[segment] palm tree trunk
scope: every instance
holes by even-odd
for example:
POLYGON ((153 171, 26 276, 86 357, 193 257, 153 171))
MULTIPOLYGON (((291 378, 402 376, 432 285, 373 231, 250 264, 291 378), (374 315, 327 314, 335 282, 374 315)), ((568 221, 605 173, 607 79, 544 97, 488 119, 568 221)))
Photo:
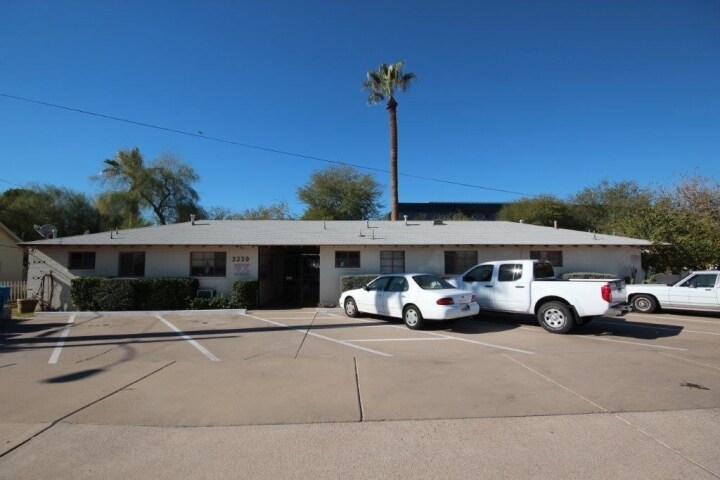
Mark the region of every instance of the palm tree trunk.
POLYGON ((396 113, 397 103, 393 97, 390 97, 386 107, 389 115, 390 133, 390 163, 391 183, 390 187, 391 201, 391 221, 397 220, 398 214, 398 173, 397 166, 398 150, 397 127, 397 115, 396 113))

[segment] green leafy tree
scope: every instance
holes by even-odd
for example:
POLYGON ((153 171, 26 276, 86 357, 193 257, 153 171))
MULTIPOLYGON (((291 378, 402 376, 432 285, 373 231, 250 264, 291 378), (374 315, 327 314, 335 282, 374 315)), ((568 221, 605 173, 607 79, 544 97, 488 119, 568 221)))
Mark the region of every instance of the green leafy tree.
POLYGON ((100 175, 93 178, 109 188, 98 197, 98 205, 108 218, 124 219, 123 226, 135 226, 143 223, 143 214, 150 213, 160 225, 187 220, 190 213, 196 212, 199 208, 197 204, 199 197, 192 185, 199 178, 192 167, 167 154, 146 165, 138 148, 128 150, 119 150, 114 158, 103 161, 104 168, 100 175))
POLYGON ((32 185, 27 188, 10 189, 0 194, 0 220, 19 237, 28 241, 35 240, 43 238, 35 231, 34 225, 52 224, 56 227, 58 236, 68 236, 80 234, 87 232, 94 233, 100 230, 102 219, 100 213, 85 194, 73 191, 67 188, 50 185, 32 185))
POLYGON ((672 187, 660 189, 657 199, 647 214, 638 223, 644 230, 644 237, 657 243, 657 247, 646 254, 644 259, 647 266, 656 271, 677 271, 683 268, 695 269, 716 268, 720 265, 720 184, 716 179, 697 176, 683 176, 679 182, 672 187))
POLYGON ((416 78, 416 74, 409 72, 404 72, 404 61, 391 64, 382 63, 377 70, 367 72, 367 79, 362 85, 362 89, 369 91, 368 103, 372 105, 379 103, 387 99, 386 108, 389 116, 390 134, 390 165, 391 179, 390 183, 391 205, 391 220, 397 220, 398 212, 398 166, 397 104, 395 97, 397 91, 405 92, 416 78))
POLYGON ((576 218, 572 208, 565 202, 551 195, 545 195, 527 199, 523 199, 504 205, 498 213, 497 220, 517 222, 522 221, 529 224, 547 226, 553 226, 556 220, 560 228, 575 229, 583 229, 587 225, 576 218))
POLYGON ((261 205, 256 208, 249 209, 239 212, 233 212, 226 208, 222 207, 214 207, 202 213, 207 219, 217 220, 293 220, 294 217, 290 211, 288 204, 284 200, 274 204, 266 205, 261 205))
POLYGON ((374 219, 378 217, 382 205, 378 203, 378 199, 382 192, 380 185, 371 175, 361 173, 355 168, 348 166, 338 166, 334 165, 313 174, 309 183, 297 190, 299 200, 308 207, 301 218, 308 220, 353 220, 374 219))
POLYGON ((585 188, 570 198, 573 214, 581 225, 598 232, 633 237, 637 236, 642 232, 637 227, 642 223, 640 217, 647 214, 653 203, 654 195, 649 189, 641 187, 635 181, 625 181, 612 183, 607 180, 602 180, 598 185, 585 188))

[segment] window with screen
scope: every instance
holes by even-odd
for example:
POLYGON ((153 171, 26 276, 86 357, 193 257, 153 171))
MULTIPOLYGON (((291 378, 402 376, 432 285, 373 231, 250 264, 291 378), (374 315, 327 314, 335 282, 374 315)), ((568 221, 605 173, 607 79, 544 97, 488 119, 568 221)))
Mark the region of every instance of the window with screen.
POLYGON ((360 251, 335 251, 335 268, 360 268, 360 251))
POLYGON ((118 275, 121 277, 143 277, 145 274, 145 252, 121 252, 119 255, 119 271, 118 275))
POLYGON ((445 274, 460 274, 467 271, 478 263, 478 255, 477 251, 445 251, 445 274))
POLYGON ((96 252, 70 252, 69 257, 68 268, 72 270, 94 270, 95 266, 96 252))
POLYGON ((536 250, 534 251, 530 251, 530 259, 535 260, 539 260, 546 261, 552 264, 553 267, 563 267, 563 255, 561 250, 536 250))
POLYGON ((381 251, 380 265, 381 273, 405 273, 405 251, 381 251))
POLYGON ((191 266, 190 276, 209 277, 222 277, 226 276, 226 252, 191 252, 190 260, 191 266))

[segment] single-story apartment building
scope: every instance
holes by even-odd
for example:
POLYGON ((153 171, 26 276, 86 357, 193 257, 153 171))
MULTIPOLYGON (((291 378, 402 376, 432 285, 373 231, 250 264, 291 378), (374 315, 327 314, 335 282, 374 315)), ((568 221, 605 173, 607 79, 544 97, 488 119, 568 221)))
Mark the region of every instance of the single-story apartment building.
POLYGON ((53 307, 64 310, 71 309, 70 281, 77 276, 126 277, 197 277, 201 289, 228 295, 234 282, 241 279, 259 279, 259 306, 269 308, 282 308, 336 304, 340 294, 341 277, 345 275, 396 272, 426 272, 450 275, 461 273, 478 263, 491 260, 542 258, 552 262, 558 273, 588 271, 609 273, 621 278, 636 274, 641 279, 641 250, 652 244, 645 240, 502 221, 293 221, 202 220, 176 224, 106 232, 21 243, 29 250, 28 295, 39 291, 42 280, 52 273, 54 287, 53 307))

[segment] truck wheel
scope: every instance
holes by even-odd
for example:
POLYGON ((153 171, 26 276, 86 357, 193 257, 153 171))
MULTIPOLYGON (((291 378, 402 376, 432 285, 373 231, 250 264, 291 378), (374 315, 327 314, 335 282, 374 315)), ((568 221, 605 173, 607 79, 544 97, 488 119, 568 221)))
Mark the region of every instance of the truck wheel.
POLYGON ((403 318, 405 325, 409 328, 414 330, 418 330, 422 328, 424 324, 424 320, 420 311, 417 307, 413 305, 408 305, 403 312, 403 318))
POLYGON ((358 317, 360 313, 357 308, 356 302, 352 297, 348 297, 345 301, 344 306, 344 310, 347 316, 353 318, 358 317))
POLYGON ((540 324, 547 332, 563 334, 570 332, 573 328, 575 323, 569 307, 563 303, 554 301, 543 304, 536 315, 540 324))
POLYGON ((641 294, 636 296, 632 299, 631 303, 633 310, 643 313, 654 313, 657 309, 658 305, 654 297, 649 295, 641 294))

